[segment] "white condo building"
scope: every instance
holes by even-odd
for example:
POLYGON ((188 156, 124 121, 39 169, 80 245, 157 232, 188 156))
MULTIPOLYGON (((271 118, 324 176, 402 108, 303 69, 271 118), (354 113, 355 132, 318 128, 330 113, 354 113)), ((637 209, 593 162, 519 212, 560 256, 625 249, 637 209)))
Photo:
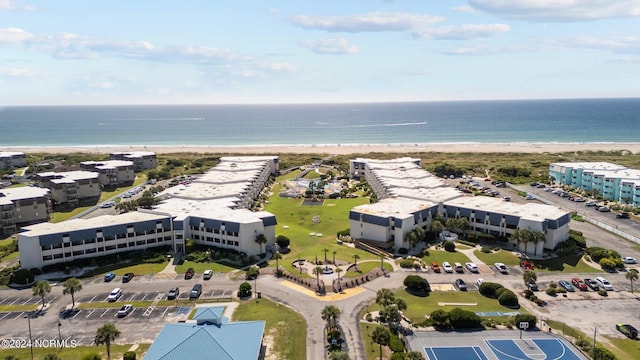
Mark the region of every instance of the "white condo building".
POLYGON ((134 170, 137 172, 149 169, 153 169, 157 167, 157 157, 154 152, 146 151, 134 151, 130 152, 114 152, 110 153, 110 160, 119 160, 132 161, 134 164, 134 170))
POLYGON ((81 170, 97 172, 99 175, 100 184, 104 187, 115 187, 132 185, 135 180, 134 164, 132 161, 118 160, 107 160, 103 161, 87 161, 79 163, 81 170))
POLYGON ((183 252, 185 239, 193 239, 196 243, 245 253, 249 256, 256 255, 273 246, 275 239, 276 217, 268 212, 253 212, 248 209, 258 197, 270 177, 278 173, 278 157, 256 157, 222 157, 218 165, 205 175, 186 185, 180 185, 168 189, 159 195, 162 200, 153 211, 137 211, 114 216, 109 215, 88 219, 77 219, 54 224, 47 223, 24 227, 19 235, 20 257, 22 266, 26 268, 41 267, 74 260, 166 245, 171 246, 174 251, 183 252), (268 243, 262 245, 255 242, 259 234, 264 235, 268 243))
POLYGON ((30 224, 48 221, 50 212, 49 189, 33 187, 20 187, 16 188, 0 189, 0 220, 1 222, 0 233, 9 234, 15 233, 19 225, 30 224))
POLYGON ((51 191, 50 196, 54 205, 62 204, 71 207, 75 207, 84 202, 94 202, 99 199, 101 191, 101 186, 98 173, 87 171, 71 171, 67 172, 48 172, 38 173, 36 177, 36 181, 39 187, 47 188, 51 191))
POLYGON ((0 170, 10 169, 23 167, 27 166, 26 154, 22 152, 4 152, 0 151, 0 170))
POLYGON ((500 236, 509 237, 515 229, 524 229, 543 232, 546 240, 535 245, 521 246, 521 251, 533 254, 541 254, 543 249, 554 249, 558 243, 568 239, 570 217, 568 213, 551 206, 531 203, 518 204, 491 197, 477 196, 467 196, 448 186, 439 179, 420 167, 420 159, 402 158, 392 160, 354 159, 350 163, 351 175, 355 177, 365 177, 380 200, 376 203, 357 206, 350 211, 350 231, 352 238, 365 241, 377 246, 398 248, 409 247, 405 240, 406 234, 418 226, 428 230, 433 219, 439 215, 446 219, 463 217, 468 219, 471 230, 500 236))

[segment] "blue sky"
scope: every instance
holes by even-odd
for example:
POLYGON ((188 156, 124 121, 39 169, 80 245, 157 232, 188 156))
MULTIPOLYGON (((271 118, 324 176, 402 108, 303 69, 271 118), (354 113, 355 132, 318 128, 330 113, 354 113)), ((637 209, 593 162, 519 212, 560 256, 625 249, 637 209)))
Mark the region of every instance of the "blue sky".
POLYGON ((238 0, 234 1, 92 0, 0 0, 0 105, 283 103, 461 100, 486 99, 637 97, 640 93, 640 0, 326 0, 238 0))

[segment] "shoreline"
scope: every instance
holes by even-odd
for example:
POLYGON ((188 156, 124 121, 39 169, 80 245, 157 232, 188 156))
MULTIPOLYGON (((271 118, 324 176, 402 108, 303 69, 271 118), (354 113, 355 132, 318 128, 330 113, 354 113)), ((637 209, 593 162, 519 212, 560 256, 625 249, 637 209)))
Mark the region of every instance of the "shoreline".
POLYGON ((529 143, 523 142, 501 143, 489 143, 461 142, 459 143, 404 143, 382 144, 284 144, 238 145, 107 145, 49 146, 15 146, 3 147, 1 151, 18 151, 26 153, 84 153, 107 154, 111 152, 150 151, 160 154, 181 153, 199 153, 203 154, 224 153, 247 154, 283 153, 290 154, 311 154, 316 153, 334 155, 363 154, 375 152, 394 153, 442 152, 451 153, 553 153, 595 151, 628 151, 632 154, 640 154, 640 142, 634 143, 597 142, 587 143, 529 143))

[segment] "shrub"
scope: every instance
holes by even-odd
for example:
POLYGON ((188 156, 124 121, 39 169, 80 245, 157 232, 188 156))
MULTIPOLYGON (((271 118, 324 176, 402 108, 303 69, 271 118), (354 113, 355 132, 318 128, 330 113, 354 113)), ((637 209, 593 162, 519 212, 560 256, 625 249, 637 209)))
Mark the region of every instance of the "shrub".
POLYGON ((491 253, 492 251, 492 247, 488 246, 484 246, 481 248, 481 252, 486 253, 491 253))
POLYGON ((449 322, 451 326, 455 329, 460 329, 481 328, 481 319, 478 315, 471 311, 465 310, 458 308, 453 308, 449 313, 449 322))
POLYGON ((22 284, 29 284, 33 282, 34 280, 34 275, 27 269, 20 269, 16 271, 14 271, 10 281, 11 283, 22 284))
POLYGON ((395 353, 399 353, 404 352, 404 346, 397 334, 392 334, 390 338, 389 349, 395 353))
POLYGON ((601 288, 598 292, 599 295, 602 296, 608 296, 608 292, 606 290, 602 289, 601 288))
POLYGON ((246 279, 251 280, 252 280, 258 277, 259 273, 259 269, 258 267, 254 265, 249 268, 246 273, 246 279))
POLYGON ((373 317, 371 313, 367 313, 365 317, 366 321, 371 322, 373 321, 373 317))
POLYGON ((288 248, 290 244, 290 239, 287 237, 283 235, 278 235, 276 239, 276 242, 279 247, 285 249, 283 248, 288 248))
POLYGON ((399 249, 398 252, 399 254, 404 255, 408 254, 408 249, 403 247, 399 249))
POLYGON ((404 286, 413 291, 420 292, 425 292, 430 291, 430 286, 427 280, 417 275, 408 275, 404 280, 404 286))
POLYGON ((415 260, 411 259, 402 259, 399 264, 401 268, 406 268, 410 269, 414 267, 414 264, 415 260))
POLYGON ((486 297, 492 298, 496 298, 497 296, 497 290, 504 287, 501 284, 489 282, 483 282, 480 287, 479 289, 479 293, 486 297))
POLYGON ((29 271, 35 276, 41 275, 42 273, 41 269, 39 268, 31 268, 29 271))
POLYGON ((86 354, 80 359, 85 360, 102 360, 102 356, 97 353, 88 353, 90 354, 86 354))
POLYGON ((594 261, 599 263, 602 258, 621 258, 620 254, 616 251, 603 248, 599 247, 590 247, 585 250, 590 256, 593 260, 594 261))
POLYGON ((433 326, 440 327, 447 327, 449 322, 449 313, 441 309, 433 311, 430 315, 430 319, 432 323, 433 326))
POLYGON ((136 353, 133 351, 128 351, 123 354, 123 360, 136 360, 136 353))
POLYGON ((516 295, 516 294, 509 290, 506 290, 501 293, 498 298, 498 302, 502 305, 508 307, 518 307, 519 305, 518 299, 516 295))
POLYGON ((251 296, 252 292, 252 288, 249 282, 244 282, 240 284, 238 293, 238 297, 246 297, 251 296))
POLYGON ((563 294, 567 292, 568 291, 564 288, 560 287, 556 287, 555 289, 556 293, 559 293, 563 294))
POLYGON ((455 252, 455 243, 451 240, 446 240, 445 242, 444 240, 443 246, 445 250, 445 251, 450 252, 455 252))
POLYGON ((555 287, 548 287, 545 291, 547 295, 552 296, 556 296, 557 292, 555 287))
POLYGON ((603 270, 610 271, 614 271, 616 268, 616 263, 613 259, 609 258, 601 258, 598 263, 599 263, 603 270))

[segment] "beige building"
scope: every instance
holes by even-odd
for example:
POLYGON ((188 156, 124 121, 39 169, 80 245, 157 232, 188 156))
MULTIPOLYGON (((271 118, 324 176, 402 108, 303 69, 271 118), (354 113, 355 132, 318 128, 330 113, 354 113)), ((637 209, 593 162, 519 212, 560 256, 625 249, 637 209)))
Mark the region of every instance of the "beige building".
POLYGON ((0 232, 4 234, 11 234, 16 232, 18 227, 25 224, 31 224, 48 221, 50 212, 49 190, 35 187, 19 187, 21 188, 0 189, 0 219, 1 223, 0 232))
POLYGON ((157 158, 155 152, 143 151, 135 151, 131 152, 116 152, 110 153, 110 160, 121 160, 132 161, 134 164, 134 170, 137 172, 149 169, 153 169, 157 167, 157 158))
POLYGON ((50 196, 53 206, 60 205, 71 207, 76 207, 81 204, 97 202, 100 196, 101 190, 101 186, 99 178, 99 173, 86 171, 72 171, 59 173, 53 172, 45 172, 37 174, 36 181, 39 187, 50 189, 50 196))
POLYGON ((116 160, 107 160, 105 161, 86 161, 80 163, 80 169, 87 171, 91 171, 99 173, 99 178, 100 184, 104 187, 110 187, 110 188, 122 186, 128 186, 133 184, 135 180, 134 164, 132 161, 116 160))
POLYGON ((10 169, 23 167, 27 166, 27 161, 25 153, 21 152, 0 152, 0 170, 10 169))

